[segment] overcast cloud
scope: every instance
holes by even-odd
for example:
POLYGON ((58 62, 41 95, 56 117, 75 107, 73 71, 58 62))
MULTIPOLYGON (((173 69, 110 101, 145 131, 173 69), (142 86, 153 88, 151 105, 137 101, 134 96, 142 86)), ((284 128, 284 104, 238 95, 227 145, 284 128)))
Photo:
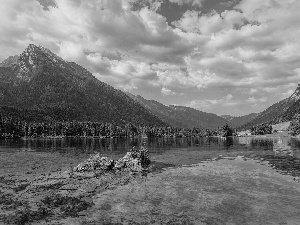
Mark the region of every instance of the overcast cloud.
POLYGON ((87 68, 100 80, 120 89, 168 104, 185 105, 204 111, 220 114, 242 115, 263 110, 272 104, 289 96, 299 83, 300 73, 300 1, 294 0, 258 0, 222 1, 223 5, 231 6, 225 10, 211 10, 204 14, 205 0, 192 0, 186 1, 170 0, 170 6, 188 4, 190 7, 179 20, 167 24, 167 19, 158 10, 162 1, 148 0, 133 10, 134 0, 91 0, 87 1, 73 0, 60 0, 55 2, 50 0, 2 0, 0 7, 1 18, 0 23, 0 62, 12 55, 20 54, 30 43, 44 46, 68 61, 74 61, 87 68))

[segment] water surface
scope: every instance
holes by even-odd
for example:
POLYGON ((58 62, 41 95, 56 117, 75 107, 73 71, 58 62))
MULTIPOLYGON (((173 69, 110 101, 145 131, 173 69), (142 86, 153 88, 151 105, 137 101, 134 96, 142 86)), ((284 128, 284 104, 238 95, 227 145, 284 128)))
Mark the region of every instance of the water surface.
POLYGON ((74 151, 77 154, 91 154, 97 152, 110 154, 109 152, 117 153, 125 152, 132 147, 144 145, 153 153, 169 150, 183 148, 187 149, 192 148, 196 148, 200 150, 206 149, 223 150, 274 150, 296 151, 300 149, 300 143, 297 139, 289 137, 238 137, 230 137, 226 138, 220 137, 194 137, 172 138, 100 138, 66 137, 64 138, 40 138, 8 139, 0 140, 0 151, 25 151, 48 152, 55 152, 66 153, 74 151))
POLYGON ((146 146, 150 152, 152 164, 162 169, 149 174, 143 182, 138 181, 96 194, 91 198, 94 206, 90 208, 79 218, 65 218, 58 221, 52 221, 46 224, 93 224, 221 224, 300 224, 300 186, 299 182, 300 168, 300 142, 297 138, 285 137, 235 137, 231 138, 209 137, 207 138, 157 138, 151 139, 131 138, 109 139, 87 138, 37 139, 11 140, 0 140, 0 193, 10 191, 4 188, 14 183, 31 182, 39 176, 46 177, 59 171, 65 171, 75 166, 93 154, 97 153, 116 159, 123 156, 133 146, 146 146))
POLYGON ((96 138, 79 138, 68 137, 64 138, 36 138, 9 140, 0 140, 0 174, 4 169, 6 173, 11 169, 15 168, 17 170, 31 169, 33 164, 38 164, 45 167, 73 166, 87 158, 92 154, 98 153, 116 159, 123 156, 126 152, 134 146, 140 147, 142 145, 146 146, 150 152, 152 161, 175 165, 188 165, 198 163, 203 161, 240 156, 268 161, 267 162, 276 169, 297 175, 298 165, 298 160, 300 156, 300 140, 290 137, 231 137, 227 138, 217 137, 207 137, 203 138, 195 137, 173 138, 108 138, 104 139, 96 138))

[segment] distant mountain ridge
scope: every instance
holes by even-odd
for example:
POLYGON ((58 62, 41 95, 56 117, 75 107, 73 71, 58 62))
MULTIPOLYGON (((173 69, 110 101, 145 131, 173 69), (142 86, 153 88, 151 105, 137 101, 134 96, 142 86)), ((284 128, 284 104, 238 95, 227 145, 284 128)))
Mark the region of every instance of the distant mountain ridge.
POLYGON ((174 127, 182 127, 191 128, 195 127, 204 128, 216 128, 221 127, 227 123, 230 125, 234 125, 229 121, 228 121, 223 118, 216 115, 212 113, 208 113, 204 112, 191 108, 183 106, 175 106, 173 105, 167 106, 154 100, 148 100, 138 95, 137 96, 127 93, 129 96, 142 105, 158 117, 163 121, 169 124, 174 127))
POLYGON ((276 103, 269 107, 258 115, 256 118, 245 124, 245 126, 251 126, 263 123, 269 123, 274 124, 288 121, 292 120, 292 119, 296 113, 300 113, 300 85, 298 85, 298 86, 294 92, 291 96, 276 103))
POLYGON ((23 109, 44 115, 43 118, 51 120, 60 120, 101 121, 119 124, 119 125, 129 123, 162 126, 168 125, 132 99, 123 92, 109 85, 98 80, 88 70, 73 62, 67 62, 49 50, 41 46, 30 44, 20 56, 9 57, 0 64, 0 107, 13 107, 17 109, 23 109))
POLYGON ((222 115, 220 116, 233 124, 237 127, 239 127, 251 121, 256 118, 259 114, 260 113, 252 113, 247 115, 241 116, 237 116, 239 117, 227 115, 222 115))

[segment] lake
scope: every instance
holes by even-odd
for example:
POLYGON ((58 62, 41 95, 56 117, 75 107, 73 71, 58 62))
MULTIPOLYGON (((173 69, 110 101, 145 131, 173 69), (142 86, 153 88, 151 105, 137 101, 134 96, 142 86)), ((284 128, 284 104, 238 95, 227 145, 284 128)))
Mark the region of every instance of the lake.
POLYGON ((10 139, 0 139, 0 152, 17 152, 22 151, 41 152, 66 154, 83 155, 98 153, 110 155, 124 153, 134 146, 138 147, 142 145, 146 146, 150 152, 154 154, 169 151, 181 149, 185 151, 190 149, 202 151, 208 150, 221 151, 245 151, 246 154, 249 151, 259 151, 274 150, 274 154, 278 151, 288 152, 292 155, 297 155, 297 153, 300 149, 300 141, 297 139, 289 137, 230 137, 226 138, 220 137, 194 137, 172 138, 100 138, 66 137, 64 138, 36 138, 10 139))
MULTIPOLYGON (((168 163, 178 165, 198 163, 204 160, 210 160, 217 157, 226 157, 244 156, 254 158, 260 156, 288 156, 296 158, 300 158, 300 140, 289 137, 230 137, 226 138, 218 137, 207 137, 203 138, 197 137, 169 138, 81 138, 68 137, 64 138, 37 138, 19 139, 13 140, 9 139, 5 140, 0 140, 0 152, 1 158, 16 156, 18 160, 23 160, 17 156, 29 156, 33 161, 36 156, 38 160, 42 157, 45 161, 53 159, 61 158, 63 163, 81 161, 96 153, 116 159, 124 154, 134 146, 140 147, 141 145, 146 146, 150 152, 152 160, 157 160, 168 163)), ((60 164, 59 159, 56 163, 60 164)))
MULTIPOLYGON (((92 201, 94 205, 79 218, 62 218, 52 223, 67 224, 300 224, 300 186, 298 182, 300 174, 300 139, 288 137, 234 137, 224 138, 218 137, 194 138, 119 138, 108 139, 92 138, 68 138, 39 139, 0 140, 0 190, 0 194, 8 191, 7 181, 18 183, 27 182, 33 180, 37 177, 69 169, 96 153, 115 159, 122 157, 133 146, 146 146, 150 152, 152 164, 156 165, 159 170, 148 175, 144 182, 132 182, 114 189, 92 195, 92 201)), ((40 220, 37 224, 43 224, 40 220)), ((49 220, 46 224, 52 224, 49 220)))

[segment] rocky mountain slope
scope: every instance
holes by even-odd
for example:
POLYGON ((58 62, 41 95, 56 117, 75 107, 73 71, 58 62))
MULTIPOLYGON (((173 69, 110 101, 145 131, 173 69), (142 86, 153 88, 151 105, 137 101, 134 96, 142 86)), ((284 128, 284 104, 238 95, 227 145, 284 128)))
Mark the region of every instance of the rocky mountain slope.
POLYGON ((300 85, 298 85, 298 86, 294 93, 289 97, 281 101, 274 104, 259 114, 256 118, 245 124, 245 126, 251 126, 262 123, 272 123, 272 124, 284 122, 289 121, 293 118, 296 113, 300 113, 300 85))
POLYGON ((295 115, 296 114, 300 113, 300 83, 297 88, 293 94, 288 98, 289 106, 288 108, 284 110, 284 113, 280 114, 282 115, 274 120, 277 122, 282 122, 291 121, 295 115))
POLYGON ((227 123, 230 125, 234 125, 229 121, 228 121, 223 118, 211 113, 206 113, 192 108, 181 106, 175 106, 173 105, 167 106, 153 100, 147 100, 140 96, 136 96, 129 93, 127 94, 134 99, 134 100, 142 105, 162 120, 172 126, 177 127, 186 127, 191 128, 195 127, 208 128, 216 128, 221 127, 227 123))
POLYGON ((9 67, 17 64, 19 59, 19 56, 17 55, 15 56, 10 56, 5 60, 1 63, 0 62, 0 67, 9 67))
POLYGON ((260 113, 252 113, 244 116, 240 116, 238 117, 227 115, 222 115, 220 116, 233 124, 235 125, 233 126, 239 127, 247 123, 256 118, 259 114, 260 113))
POLYGON ((80 120, 101 121, 119 124, 124 124, 129 122, 137 124, 154 125, 158 126, 167 124, 151 113, 123 92, 112 87, 98 80, 88 71, 79 65, 73 62, 68 62, 59 57, 46 48, 30 44, 20 56, 10 57, 0 64, 0 106, 7 106, 21 109, 34 114, 32 117, 38 116, 42 114, 44 119, 55 120, 80 120))

